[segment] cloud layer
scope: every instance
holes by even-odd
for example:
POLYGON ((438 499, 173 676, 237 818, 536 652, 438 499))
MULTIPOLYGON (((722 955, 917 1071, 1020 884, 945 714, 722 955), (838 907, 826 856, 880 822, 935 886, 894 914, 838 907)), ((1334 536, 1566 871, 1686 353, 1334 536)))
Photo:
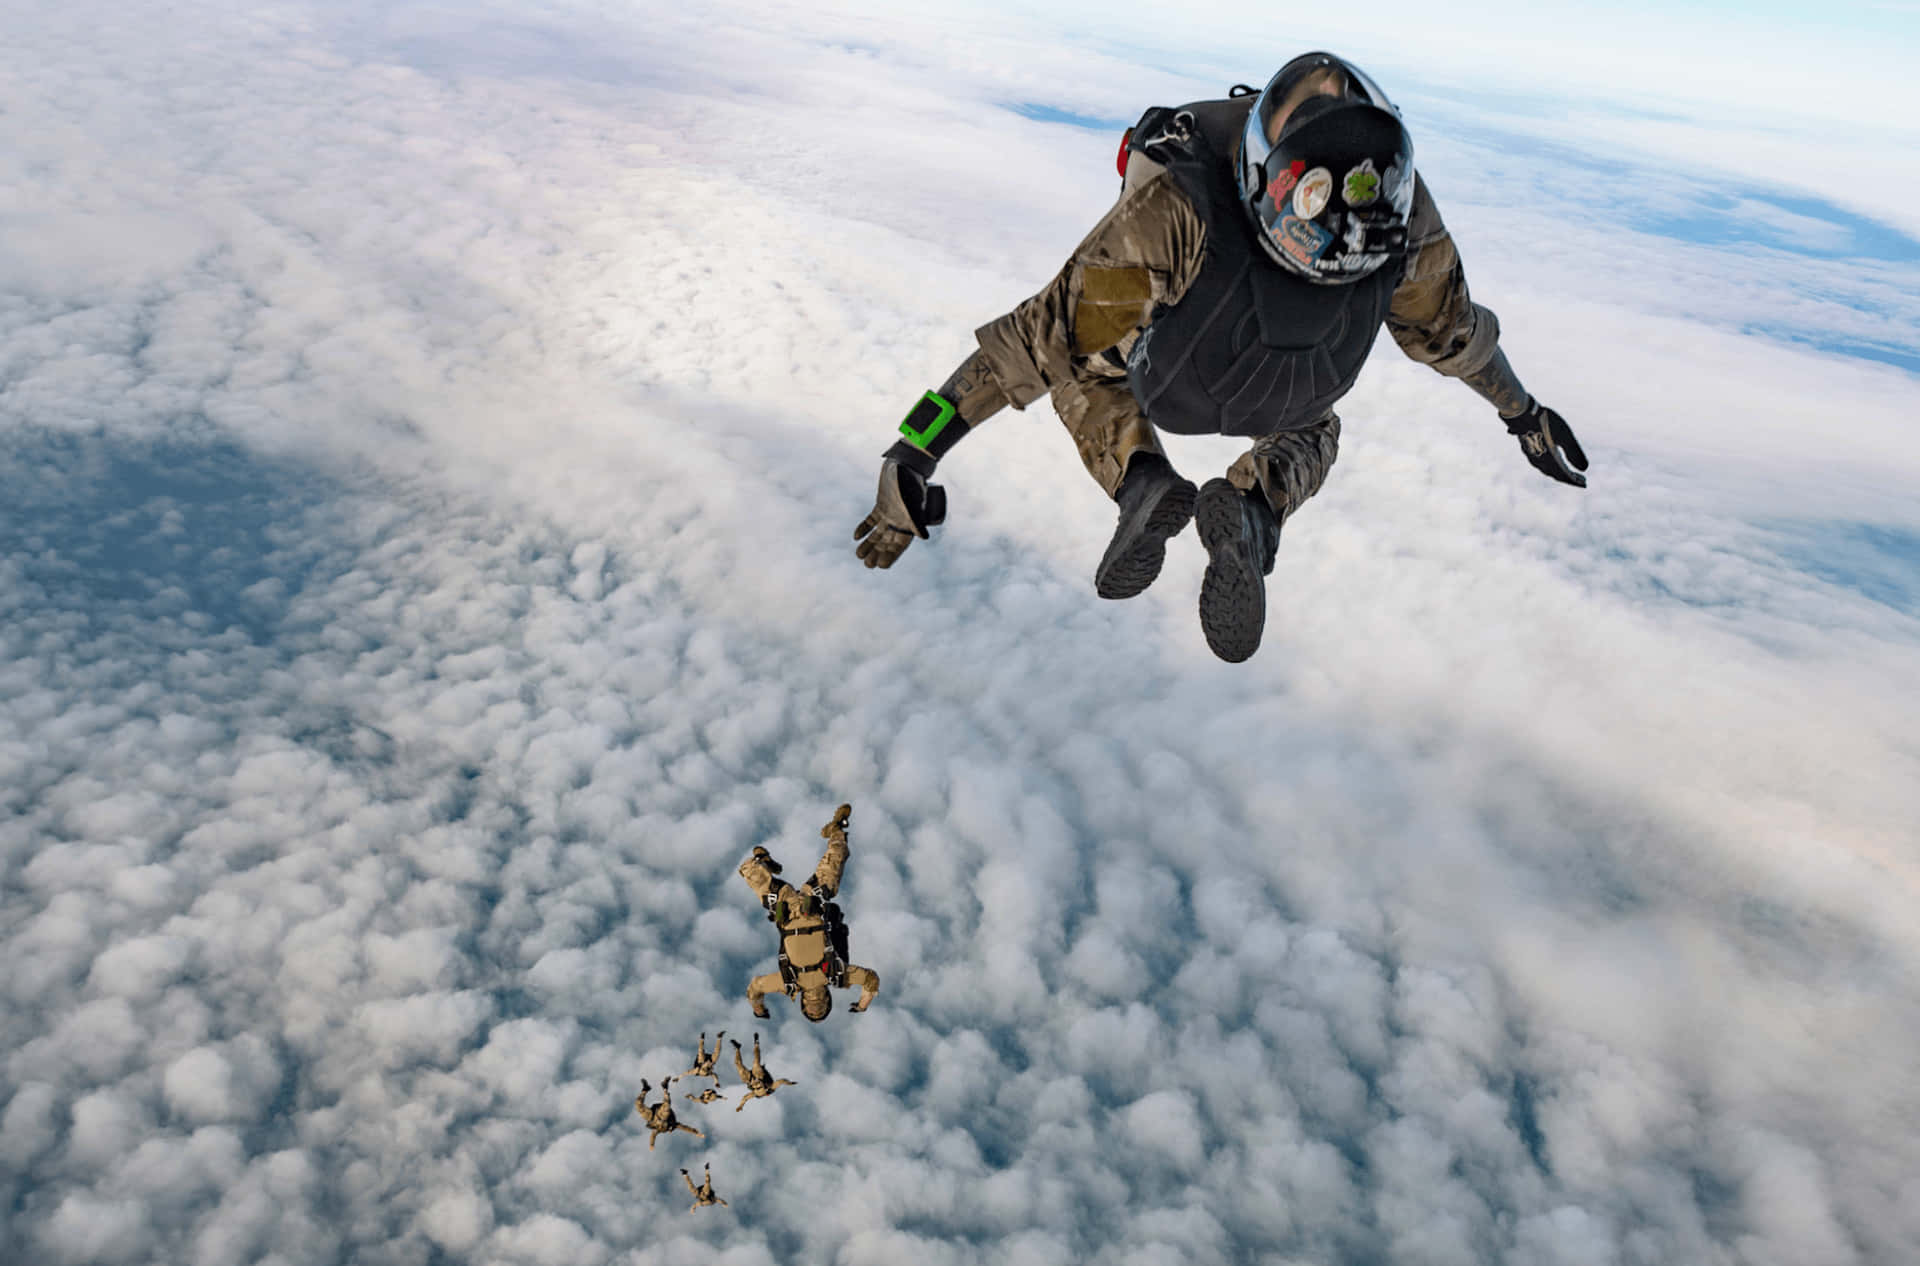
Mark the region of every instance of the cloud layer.
MULTIPOLYGON (((1095 113, 1208 89, 1109 40, 1039 44, 1032 26, 961 14, 917 27, 777 6, 751 26, 702 6, 195 7, 169 18, 84 2, 31 18, 1 54, 0 493, 0 1258, 64 1262, 964 1262, 1861 1263, 1905 1260, 1917 1247, 1915 839, 1920 746, 1902 685, 1917 676, 1911 375, 1832 343, 1911 349, 1911 258, 1812 258, 1753 241, 1685 241, 1624 216, 1587 152, 1512 152, 1528 121, 1476 104, 1420 153, 1523 375, 1577 425, 1596 466, 1584 495, 1539 480, 1471 394, 1383 351, 1350 401, 1341 464, 1283 540, 1266 647, 1242 667, 1209 657, 1191 611, 1201 562, 1188 539, 1141 600, 1103 605, 1088 590, 1111 513, 1043 407, 990 422, 946 463, 954 521, 885 576, 858 567, 850 543, 890 421, 966 349, 968 331, 1038 287, 1112 195, 1109 136, 1003 108, 1020 102, 1095 113), (687 1066, 698 1033, 752 1037, 742 990, 773 946, 732 867, 757 842, 801 869, 836 801, 854 801, 853 951, 887 986, 868 1015, 759 1023, 769 1066, 800 1084, 763 1103, 675 1104, 706 1135, 645 1144, 630 1097, 687 1066), (691 1212, 676 1170, 709 1162, 728 1209, 691 1212)), ((1173 451, 1196 474, 1231 461, 1233 445, 1187 441, 1173 451)), ((1690 202, 1658 152, 1641 154, 1652 192, 1690 202)), ((1787 234, 1782 193, 1739 214, 1787 234)))

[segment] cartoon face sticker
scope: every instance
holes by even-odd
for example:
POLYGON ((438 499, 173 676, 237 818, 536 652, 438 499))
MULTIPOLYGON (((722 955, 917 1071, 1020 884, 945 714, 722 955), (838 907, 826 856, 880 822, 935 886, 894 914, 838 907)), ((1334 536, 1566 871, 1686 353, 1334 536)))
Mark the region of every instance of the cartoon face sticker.
POLYGON ((1294 160, 1287 169, 1278 173, 1268 185, 1267 195, 1277 211, 1284 208, 1288 195, 1293 191, 1305 169, 1303 160, 1294 160))
POLYGON ((1325 167, 1315 167, 1304 174, 1293 192, 1292 205, 1294 215, 1304 220, 1310 220, 1319 215, 1330 199, 1333 185, 1331 173, 1325 167))
POLYGON ((1292 216, 1284 216, 1270 230, 1270 235, 1281 250, 1298 262, 1311 266, 1326 250, 1333 240, 1332 234, 1317 224, 1292 216))
POLYGON ((1376 202, 1381 193, 1381 177, 1370 158, 1366 158, 1346 173, 1342 186, 1342 196, 1347 205, 1354 207, 1364 207, 1376 202))

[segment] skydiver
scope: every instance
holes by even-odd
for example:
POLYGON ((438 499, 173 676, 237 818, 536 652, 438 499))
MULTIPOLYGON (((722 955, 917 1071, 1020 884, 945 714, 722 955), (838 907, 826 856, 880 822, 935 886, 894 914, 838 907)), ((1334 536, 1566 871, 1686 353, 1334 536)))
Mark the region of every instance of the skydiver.
POLYGON ((711 1053, 707 1051, 704 1032, 700 1036, 697 1056, 693 1065, 681 1075, 683 1079, 690 1076, 712 1078, 717 1087, 720 1077, 716 1069, 716 1061, 721 1048, 721 1041, 724 1037, 724 1030, 718 1032, 711 1053))
POLYGON ((756 1017, 770 1018, 763 997, 778 991, 798 1000, 803 1016, 818 1023, 831 1012, 833 987, 859 986, 862 994, 849 1010, 863 1013, 877 994, 881 982, 875 971, 847 962, 848 929, 834 901, 849 851, 847 830, 852 806, 842 803, 820 833, 830 842, 811 876, 798 888, 776 878, 783 868, 762 845, 737 868, 781 934, 777 971, 752 978, 746 994, 756 1017))
POLYGON ((690 1211, 703 1207, 717 1204, 725 1208, 729 1204, 714 1193, 709 1164, 704 1167, 703 1183, 697 1188, 692 1182, 688 1171, 683 1168, 679 1171, 682 1175, 690 1192, 694 1195, 694 1204, 690 1207, 690 1211))
POLYGON ((736 1107, 736 1113, 754 1098, 769 1097, 781 1086, 794 1085, 798 1083, 785 1079, 773 1079, 761 1060, 759 1036, 757 1031, 754 1035, 754 1061, 750 1070, 743 1060, 741 1044, 732 1040, 736 1068, 747 1092, 736 1107))
MULTIPOLYGON (((724 1097, 718 1085, 718 1075, 715 1074, 716 1084, 703 1089, 700 1093, 690 1096, 690 1100, 703 1104, 707 1104, 724 1097)), ((716 1044, 716 1054, 718 1049, 716 1044)))
POLYGON ((659 1103, 651 1105, 646 1104, 646 1098, 651 1088, 646 1080, 642 1079, 642 1092, 636 1097, 635 1108, 650 1129, 649 1150, 653 1150, 658 1137, 662 1134, 670 1134, 676 1131, 688 1132, 704 1139, 704 1132, 678 1121, 671 1106, 670 1085, 673 1078, 669 1077, 662 1085, 663 1098, 659 1103))
POLYGON ((1365 73, 1337 56, 1318 51, 1290 60, 1260 92, 1239 85, 1224 98, 1147 111, 1122 143, 1120 197, 1046 289, 976 332, 978 349, 912 409, 883 461, 874 507, 855 528, 858 557, 883 569, 945 517, 945 491, 930 482, 938 461, 970 430, 1009 404, 1019 410, 1047 392, 1091 476, 1118 505, 1118 525, 1095 571, 1095 592, 1109 600, 1136 596, 1157 579, 1168 542, 1193 518, 1208 556, 1198 613, 1210 649, 1230 663, 1257 650, 1265 622, 1264 578, 1271 571, 1282 526, 1321 486, 1336 455, 1341 423, 1332 406, 1351 389, 1383 323, 1406 355, 1463 382, 1492 404, 1532 466, 1551 479, 1584 488, 1587 459, 1564 418, 1527 393, 1501 349, 1495 313, 1472 302, 1455 246, 1420 175, 1398 110, 1365 73), (1246 436, 1250 449, 1198 490, 1171 466, 1155 432, 1246 436))

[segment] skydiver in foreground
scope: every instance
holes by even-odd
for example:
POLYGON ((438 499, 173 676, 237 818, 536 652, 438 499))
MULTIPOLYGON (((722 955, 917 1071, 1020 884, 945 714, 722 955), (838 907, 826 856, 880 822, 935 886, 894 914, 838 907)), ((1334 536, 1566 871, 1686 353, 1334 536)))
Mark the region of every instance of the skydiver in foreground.
POLYGON ((929 482, 940 459, 975 426, 1010 404, 1018 410, 1048 392, 1088 471, 1118 506, 1118 524, 1095 572, 1095 592, 1109 600, 1136 596, 1157 579, 1167 544, 1193 518, 1209 559, 1199 598, 1200 621, 1210 649, 1230 663, 1249 658, 1262 640, 1266 609, 1264 578, 1271 571, 1282 526, 1321 486, 1335 458, 1341 427, 1333 406, 1352 388, 1383 324, 1406 355, 1464 382, 1493 406, 1530 464, 1550 479, 1584 488, 1587 459, 1564 418, 1528 394, 1502 351, 1494 312, 1472 302, 1453 241, 1414 163, 1412 143, 1385 92, 1354 65, 1322 51, 1288 61, 1260 92, 1237 88, 1224 98, 1147 111, 1122 143, 1120 197, 1046 289, 976 332, 978 350, 912 409, 883 461, 874 507, 855 528, 858 556, 870 567, 886 568, 946 515, 944 490, 929 482), (1156 431, 1245 437, 1251 447, 1199 490, 1175 471, 1156 437, 1156 431))

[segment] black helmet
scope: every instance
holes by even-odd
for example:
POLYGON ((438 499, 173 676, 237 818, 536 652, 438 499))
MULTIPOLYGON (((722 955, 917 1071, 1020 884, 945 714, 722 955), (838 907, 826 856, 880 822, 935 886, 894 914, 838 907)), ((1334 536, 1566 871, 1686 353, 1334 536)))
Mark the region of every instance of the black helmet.
POLYGON ((1365 73, 1333 54, 1319 51, 1296 57, 1271 78, 1248 114, 1237 163, 1240 195, 1267 252, 1281 265, 1315 283, 1340 284, 1363 278, 1404 252, 1414 187, 1412 144, 1391 101, 1365 73))

